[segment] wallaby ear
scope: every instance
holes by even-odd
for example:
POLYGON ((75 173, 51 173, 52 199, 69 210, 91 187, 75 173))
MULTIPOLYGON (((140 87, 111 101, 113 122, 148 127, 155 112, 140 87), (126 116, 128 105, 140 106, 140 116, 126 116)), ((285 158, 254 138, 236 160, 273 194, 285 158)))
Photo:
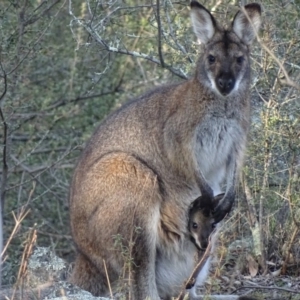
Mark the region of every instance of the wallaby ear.
POLYGON ((241 9, 235 16, 232 26, 233 30, 236 34, 246 45, 250 45, 253 41, 256 36, 256 33, 259 29, 261 22, 261 7, 259 4, 255 3, 251 3, 241 8, 241 9))
POLYGON ((206 44, 213 36, 215 32, 216 22, 214 18, 207 9, 196 1, 191 1, 191 18, 193 29, 197 37, 201 43, 206 44))
POLYGON ((213 208, 215 209, 218 205, 221 199, 223 199, 223 198, 225 194, 226 193, 222 193, 217 195, 213 198, 213 208))

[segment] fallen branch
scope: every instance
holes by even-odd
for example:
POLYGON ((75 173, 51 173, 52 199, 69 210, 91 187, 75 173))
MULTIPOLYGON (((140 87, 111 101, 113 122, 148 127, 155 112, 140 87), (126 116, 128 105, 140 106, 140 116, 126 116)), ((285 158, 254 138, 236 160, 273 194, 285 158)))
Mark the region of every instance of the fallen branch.
POLYGON ((274 286, 264 286, 256 285, 246 286, 244 285, 239 288, 238 288, 234 291, 232 292, 234 293, 239 290, 242 289, 272 289, 272 290, 274 289, 291 293, 300 294, 300 291, 293 290, 286 288, 274 286))

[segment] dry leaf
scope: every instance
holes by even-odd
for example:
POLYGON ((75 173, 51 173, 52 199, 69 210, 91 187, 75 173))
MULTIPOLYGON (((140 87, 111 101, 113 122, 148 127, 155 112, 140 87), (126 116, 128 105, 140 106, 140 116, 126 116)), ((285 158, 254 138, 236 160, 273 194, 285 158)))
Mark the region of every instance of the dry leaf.
POLYGON ((249 254, 247 254, 246 258, 248 262, 248 269, 251 276, 251 277, 255 277, 257 275, 258 271, 258 264, 253 257, 249 254))

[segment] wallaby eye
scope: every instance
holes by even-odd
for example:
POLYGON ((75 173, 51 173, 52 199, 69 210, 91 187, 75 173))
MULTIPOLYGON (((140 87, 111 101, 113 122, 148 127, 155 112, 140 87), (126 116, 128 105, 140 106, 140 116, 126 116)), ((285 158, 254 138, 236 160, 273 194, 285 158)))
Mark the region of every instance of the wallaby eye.
POLYGON ((215 223, 212 224, 212 229, 215 229, 217 224, 215 223))
POLYGON ((242 56, 240 56, 236 58, 236 60, 238 64, 242 64, 244 60, 244 57, 242 56))
POLYGON ((193 222, 192 226, 195 230, 196 229, 198 228, 198 224, 194 222, 193 222))
POLYGON ((215 58, 213 55, 209 55, 208 58, 209 63, 212 64, 214 63, 216 59, 215 58))

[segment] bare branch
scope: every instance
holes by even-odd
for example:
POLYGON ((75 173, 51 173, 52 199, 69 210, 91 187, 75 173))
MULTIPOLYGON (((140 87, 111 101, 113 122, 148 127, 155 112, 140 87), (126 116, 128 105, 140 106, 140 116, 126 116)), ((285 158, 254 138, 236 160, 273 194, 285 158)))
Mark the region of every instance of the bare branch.
POLYGON ((107 92, 104 92, 96 94, 84 96, 79 96, 73 99, 67 100, 63 99, 58 101, 44 110, 45 111, 47 111, 55 109, 59 107, 70 103, 74 103, 85 100, 89 99, 96 98, 112 94, 117 93, 121 84, 121 82, 120 81, 119 85, 112 90, 107 92))
MULTIPOLYGON (((285 80, 281 80, 281 84, 282 83, 295 88, 298 90, 300 90, 300 86, 291 79, 283 64, 269 48, 265 44, 260 38, 257 31, 255 30, 254 30, 255 34, 257 40, 261 46, 272 58, 278 65, 280 69, 283 73, 285 77, 285 80)), ((248 20, 251 24, 252 22, 243 6, 241 8, 248 19, 248 20)), ((254 29, 254 25, 253 28, 254 29)))
POLYGON ((2 93, 0 97, 0 105, 1 105, 7 92, 7 75, 3 67, 2 62, 0 59, 0 66, 1 70, 3 73, 4 74, 0 76, 1 77, 3 78, 4 84, 4 88, 2 93))
MULTIPOLYGON (((169 34, 173 40, 175 44, 180 51, 186 55, 188 55, 188 54, 184 46, 180 44, 180 43, 177 38, 173 28, 169 13, 166 9, 166 16, 169 29, 169 34)), ((193 62, 190 56, 188 56, 188 60, 191 64, 193 62)))
MULTIPOLYGON (((141 58, 152 62, 158 65, 162 66, 160 59, 148 55, 144 53, 134 51, 130 51, 126 49, 121 49, 116 47, 110 46, 105 42, 96 30, 97 29, 90 24, 91 23, 88 24, 83 20, 76 17, 73 12, 72 9, 72 1, 70 0, 69 3, 69 13, 72 17, 73 19, 71 22, 71 26, 74 20, 79 26, 80 26, 84 28, 94 39, 97 42, 104 47, 105 50, 114 53, 129 55, 137 58, 141 58)), ((171 66, 164 64, 164 68, 168 70, 175 75, 183 79, 187 79, 187 75, 185 74, 183 70, 174 68, 171 66)), ((96 27, 98 26, 97 24, 96 27)))
MULTIPOLYGON (((95 30, 100 27, 107 24, 108 23, 110 18, 117 12, 121 10, 127 10, 131 9, 136 10, 142 8, 151 8, 155 6, 156 5, 150 4, 152 5, 138 5, 134 6, 118 7, 113 10, 99 22, 97 23, 99 24, 94 25, 93 28, 95 30)), ((70 8, 71 6, 71 2, 69 7, 70 8)), ((74 15, 75 19, 77 18, 74 15)), ((94 19, 90 20, 93 21, 93 20, 94 19)))
POLYGON ((249 286, 243 285, 242 287, 238 288, 234 291, 232 292, 235 292, 241 289, 264 289, 279 290, 291 293, 300 294, 300 292, 299 291, 285 288, 276 286, 269 286, 253 285, 249 286))
MULTIPOLYGON (((34 23, 44 16, 46 14, 57 4, 62 0, 56 0, 46 8, 38 15, 33 15, 25 21, 24 26, 25 27, 34 23)), ((40 6, 45 3, 48 3, 48 1, 44 1, 40 6)))
POLYGON ((161 66, 162 66, 164 69, 165 65, 162 52, 162 27, 161 23, 160 8, 160 0, 156 0, 156 10, 155 17, 157 22, 158 30, 158 52, 161 66))
MULTIPOLYGON (((25 184, 34 180, 35 180, 39 183, 44 187, 46 187, 46 190, 53 194, 53 195, 58 196, 52 190, 39 181, 39 176, 40 178, 41 174, 53 167, 57 165, 59 162, 63 161, 63 159, 73 151, 79 147, 76 146, 67 151, 57 160, 35 175, 31 174, 30 171, 27 166, 23 165, 23 164, 19 166, 23 168, 23 170, 26 172, 33 178, 22 183, 23 184, 25 184)), ((17 188, 21 185, 20 184, 16 184, 16 185, 8 187, 6 190, 8 191, 9 190, 17 188)), ((21 162, 14 156, 11 156, 12 160, 14 160, 17 164, 21 162)))
POLYGON ((64 6, 67 0, 65 0, 62 4, 58 11, 57 12, 54 16, 53 18, 42 32, 40 35, 32 45, 32 46, 27 52, 16 64, 11 70, 7 72, 7 75, 11 75, 12 73, 16 71, 29 55, 33 50, 35 46, 39 43, 46 33, 47 31, 55 20, 55 19, 60 11, 64 6))
POLYGON ((2 258, 3 257, 11 241, 16 233, 22 222, 25 218, 29 212, 29 210, 26 210, 23 208, 19 216, 17 218, 14 213, 13 211, 12 213, 15 221, 15 225, 12 232, 11 233, 8 239, 4 248, 0 254, 2 258))

